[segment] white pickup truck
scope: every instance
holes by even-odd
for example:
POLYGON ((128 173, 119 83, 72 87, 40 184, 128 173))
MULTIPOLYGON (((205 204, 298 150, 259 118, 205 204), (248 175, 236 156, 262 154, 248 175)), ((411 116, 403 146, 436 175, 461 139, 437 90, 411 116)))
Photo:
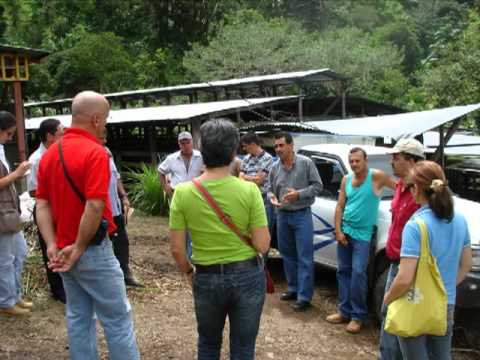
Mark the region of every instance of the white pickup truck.
MULTIPOLYGON (((306 145, 298 152, 307 156, 313 160, 323 181, 324 189, 312 206, 312 214, 314 222, 314 258, 316 263, 335 269, 337 265, 336 258, 336 243, 334 231, 334 214, 341 182, 343 176, 351 172, 348 162, 348 154, 351 148, 359 145, 333 144, 306 145)), ((372 243, 372 249, 369 268, 369 283, 375 313, 378 317, 382 302, 388 267, 385 251, 389 225, 391 221, 390 203, 394 193, 389 189, 383 192, 376 229, 372 243)), ((458 288, 457 307, 480 309, 480 223, 479 219, 480 209, 479 203, 455 197, 455 209, 463 214, 467 220, 470 233, 473 252, 473 267, 466 279, 458 288)), ((369 167, 383 170, 392 175, 392 169, 390 163, 391 156, 388 148, 363 145, 361 147, 368 153, 369 167)))

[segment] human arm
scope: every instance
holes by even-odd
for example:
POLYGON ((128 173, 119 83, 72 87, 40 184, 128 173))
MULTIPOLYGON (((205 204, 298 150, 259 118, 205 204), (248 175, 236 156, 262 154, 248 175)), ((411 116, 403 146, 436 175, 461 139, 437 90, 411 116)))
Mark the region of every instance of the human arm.
POLYGON ((342 180, 336 207, 335 210, 335 231, 336 239, 338 243, 345 246, 348 242, 346 237, 342 230, 342 222, 344 209, 346 201, 346 191, 345 193, 346 176, 344 176, 342 180))
POLYGON ((389 174, 383 171, 379 170, 375 170, 373 176, 374 184, 375 182, 376 193, 380 193, 385 187, 395 190, 396 182, 389 174))
POLYGON ((281 205, 277 197, 276 196, 274 189, 275 177, 275 172, 272 168, 268 176, 269 178, 269 185, 267 194, 268 198, 273 206, 278 207, 282 206, 281 205))
POLYGON ((296 200, 300 199, 301 200, 307 198, 314 198, 315 196, 319 196, 323 188, 323 184, 317 169, 313 161, 307 158, 306 161, 306 172, 305 176, 306 176, 308 180, 308 185, 304 189, 297 189, 298 195, 296 200))
POLYGON ((252 182, 260 186, 261 185, 262 185, 267 177, 267 173, 265 171, 261 170, 259 170, 256 175, 247 175, 243 172, 240 172, 239 177, 244 180, 252 182))
POLYGON ((125 189, 123 183, 119 177, 117 184, 117 190, 122 203, 123 210, 125 215, 125 219, 127 219, 128 211, 130 207, 130 203, 128 198, 128 194, 125 189))
POLYGON ((467 246, 463 248, 461 256, 460 261, 459 269, 457 274, 456 285, 459 285, 465 278, 468 272, 471 270, 472 266, 472 251, 470 246, 467 246))
POLYGON ((399 270, 393 281, 391 286, 387 292, 384 297, 384 301, 385 305, 389 305, 389 304, 403 295, 409 290, 414 279, 418 262, 418 258, 408 257, 402 257, 399 266, 399 270))
POLYGON ((271 239, 269 231, 268 226, 263 226, 261 227, 253 228, 250 233, 253 248, 258 252, 263 254, 267 252, 268 251, 270 247, 270 243, 271 239))
POLYGON ((160 172, 159 171, 159 176, 161 185, 163 189, 169 198, 171 198, 173 193, 173 191, 167 178, 166 175, 160 172))
POLYGON ((190 285, 192 281, 193 270, 194 268, 191 262, 188 260, 186 248, 186 230, 182 230, 170 229, 170 247, 171 253, 180 271, 185 275, 186 275, 190 285))
POLYGON ((55 230, 53 218, 50 206, 48 201, 43 199, 37 199, 36 204, 36 217, 37 225, 44 240, 47 246, 47 255, 50 261, 55 261, 58 253, 56 242, 55 230))
POLYGON ((0 189, 2 189, 9 186, 18 179, 24 176, 26 172, 30 169, 31 165, 28 161, 22 161, 24 162, 20 163, 16 170, 1 178, 0 179, 0 189))

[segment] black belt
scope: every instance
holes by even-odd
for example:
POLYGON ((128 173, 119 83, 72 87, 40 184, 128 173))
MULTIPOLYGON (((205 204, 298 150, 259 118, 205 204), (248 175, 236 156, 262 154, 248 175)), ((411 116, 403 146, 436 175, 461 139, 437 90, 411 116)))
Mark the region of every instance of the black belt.
POLYGON ((202 265, 195 265, 195 271, 198 273, 216 273, 220 274, 225 273, 232 273, 236 272, 240 270, 251 269, 249 268, 259 267, 261 261, 258 257, 254 257, 249 259, 230 263, 224 264, 202 265))

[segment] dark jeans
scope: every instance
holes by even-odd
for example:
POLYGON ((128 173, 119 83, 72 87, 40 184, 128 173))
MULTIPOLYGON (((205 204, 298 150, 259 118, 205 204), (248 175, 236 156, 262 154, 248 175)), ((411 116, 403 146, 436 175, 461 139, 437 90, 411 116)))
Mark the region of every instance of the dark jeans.
MULTIPOLYGON (((384 330, 387 307, 384 305, 382 305, 382 318, 380 338, 380 360, 403 360, 402 354, 400 348, 399 341, 397 336, 389 333, 384 330)), ((398 272, 399 267, 398 263, 391 263, 390 266, 386 282, 385 293, 389 290, 394 279, 398 272)))
MULTIPOLYGON (((61 277, 59 273, 55 273, 48 268, 47 246, 39 230, 37 228, 38 240, 41 251, 44 264, 46 271, 47 278, 50 288, 52 296, 56 299, 64 303, 66 302, 66 297, 63 282, 61 277)), ((36 208, 34 208, 33 213, 34 221, 36 225, 36 208)))
POLYGON ((288 286, 288 291, 297 293, 297 300, 310 302, 312 298, 314 289, 313 235, 313 224, 310 206, 303 209, 295 211, 285 211, 281 210, 277 211, 277 224, 278 247, 283 259, 283 264, 288 286))
POLYGON ((338 265, 337 276, 339 296, 339 312, 345 318, 362 321, 365 319, 368 313, 367 304, 368 282, 367 275, 367 271, 370 248, 370 241, 359 240, 348 237, 348 242, 346 246, 337 244, 337 259, 338 265))
POLYGON ((129 261, 129 241, 125 226, 125 221, 123 215, 112 217, 117 227, 117 230, 115 234, 111 236, 111 239, 115 256, 119 262, 120 266, 125 278, 130 276, 129 261))
POLYGON ((436 336, 426 335, 415 337, 398 337, 401 351, 404 360, 448 360, 452 359, 451 352, 451 348, 454 320, 454 305, 448 305, 447 320, 447 331, 445 336, 436 336))
POLYGON ((230 326, 230 360, 247 360, 255 358, 255 345, 260 323, 260 319, 265 298, 266 285, 263 267, 257 266, 249 269, 239 270, 233 273, 221 274, 197 273, 194 277, 193 289, 198 335, 198 360, 216 360, 220 358, 223 330, 226 318, 228 315, 230 326))

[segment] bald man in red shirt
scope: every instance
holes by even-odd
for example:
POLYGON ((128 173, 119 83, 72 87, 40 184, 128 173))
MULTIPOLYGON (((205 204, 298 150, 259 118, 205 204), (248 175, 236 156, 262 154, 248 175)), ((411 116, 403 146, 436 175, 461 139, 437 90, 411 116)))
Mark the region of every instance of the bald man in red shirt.
POLYGON ((36 211, 38 226, 46 242, 50 269, 61 274, 67 297, 66 312, 70 357, 74 360, 98 359, 96 341, 96 314, 104 329, 110 359, 140 359, 134 334, 131 309, 126 293, 122 270, 113 252, 109 236, 115 232, 115 226, 112 217, 108 192, 110 175, 109 158, 100 140, 104 133, 110 107, 108 101, 100 94, 90 91, 85 91, 74 97, 72 104, 72 127, 66 130, 63 138, 49 148, 41 160, 38 171, 37 204, 36 211))

